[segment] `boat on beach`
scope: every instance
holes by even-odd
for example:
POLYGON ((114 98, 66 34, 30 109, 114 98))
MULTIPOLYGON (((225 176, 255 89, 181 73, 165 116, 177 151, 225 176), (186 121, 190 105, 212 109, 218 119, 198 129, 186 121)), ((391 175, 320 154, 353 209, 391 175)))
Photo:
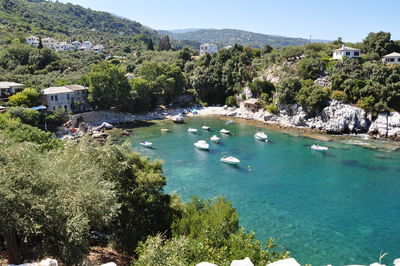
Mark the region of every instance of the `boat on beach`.
POLYGON ((218 135, 212 135, 214 136, 210 137, 210 140, 217 143, 220 141, 220 137, 216 136, 218 135))
POLYGON ((200 140, 195 143, 194 144, 195 147, 200 150, 209 150, 209 144, 204 140, 200 140))
POLYGON ((328 147, 316 145, 314 143, 311 147, 312 150, 323 151, 327 151, 328 149, 328 147))
POLYGON ((140 146, 141 145, 145 147, 150 147, 154 144, 152 142, 146 141, 145 142, 144 140, 140 142, 140 146))
POLYGON ((268 138, 267 134, 266 134, 263 132, 257 132, 254 136, 256 139, 266 141, 268 140, 268 138))
POLYGON ((230 134, 230 131, 225 129, 221 129, 220 132, 220 133, 225 134, 230 134))
POLYGON ((224 156, 219 160, 222 162, 232 165, 238 165, 240 162, 241 161, 237 158, 232 156, 224 156))
POLYGON ((188 132, 192 133, 196 133, 197 135, 198 130, 194 128, 189 127, 188 130, 188 132))
POLYGON ((210 130, 210 127, 206 126, 202 126, 202 129, 206 130, 210 130))

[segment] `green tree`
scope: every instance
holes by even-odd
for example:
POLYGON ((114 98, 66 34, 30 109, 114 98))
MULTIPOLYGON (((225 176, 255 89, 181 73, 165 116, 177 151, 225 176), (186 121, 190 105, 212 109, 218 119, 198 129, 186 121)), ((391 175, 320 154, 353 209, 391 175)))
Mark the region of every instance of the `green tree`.
POLYGON ((39 121, 40 113, 37 111, 31 110, 31 109, 18 106, 19 107, 12 107, 7 110, 7 114, 10 115, 11 118, 15 118, 19 119, 22 123, 28 124, 34 126, 38 126, 40 119, 39 121))
POLYGON ((89 229, 94 228, 100 228, 108 223, 115 217, 118 205, 112 183, 102 179, 102 170, 95 161, 86 160, 82 155, 85 145, 79 144, 66 145, 63 149, 46 153, 38 153, 34 143, 13 143, 6 137, 0 134, 0 145, 2 149, 0 156, 0 165, 2 170, 0 174, 0 210, 2 214, 0 218, 0 231, 7 245, 8 262, 12 264, 19 264, 28 258, 29 251, 33 246, 40 257, 44 254, 57 257, 70 266, 80 264, 88 249, 89 229))
POLYGON ((129 81, 131 88, 131 96, 134 102, 133 107, 134 105, 134 110, 137 112, 143 111, 147 111, 152 107, 153 107, 151 103, 152 96, 152 92, 151 85, 149 81, 141 78, 136 78, 138 79, 132 79, 129 81))
POLYGON ((11 96, 8 100, 15 106, 20 106, 31 107, 37 105, 39 101, 40 97, 40 93, 36 90, 32 88, 26 88, 21 92, 11 96))
POLYGON ((168 35, 166 35, 162 36, 159 40, 157 50, 160 51, 167 51, 171 50, 171 48, 170 39, 168 35))
POLYGON ((302 59, 301 59, 297 66, 297 70, 301 78, 306 79, 310 79, 314 80, 321 76, 324 72, 325 68, 325 62, 322 60, 318 58, 311 58, 307 57, 302 59))
POLYGON ((116 107, 121 110, 125 109, 129 103, 130 97, 130 88, 129 83, 123 72, 119 70, 116 66, 106 62, 103 62, 96 65, 93 65, 88 75, 90 85, 89 90, 88 100, 94 105, 101 109, 107 109, 112 107, 116 107))
MULTIPOLYGON (((328 90, 324 88, 314 85, 306 84, 300 90, 297 94, 295 99, 307 112, 311 114, 315 114, 319 112, 327 105, 329 98, 330 94, 328 90)), ((312 81, 310 82, 313 84, 312 81)))
POLYGON ((388 32, 379 31, 381 32, 373 33, 374 32, 369 33, 367 37, 364 39, 362 43, 363 47, 363 51, 366 53, 375 53, 379 55, 379 57, 381 57, 393 51, 394 45, 393 41, 391 41, 391 34, 388 32))
POLYGON ((155 51, 154 50, 154 45, 152 39, 150 38, 147 45, 147 50, 155 51))
POLYGON ((276 93, 277 102, 283 104, 290 104, 294 103, 295 99, 296 93, 301 89, 302 85, 300 80, 296 78, 291 78, 291 77, 282 80, 278 83, 276 93))
POLYGON ((268 81, 261 80, 259 79, 255 79, 253 82, 249 83, 249 88, 250 86, 251 91, 257 95, 266 94, 267 94, 270 98, 275 90, 275 86, 272 82, 268 81))

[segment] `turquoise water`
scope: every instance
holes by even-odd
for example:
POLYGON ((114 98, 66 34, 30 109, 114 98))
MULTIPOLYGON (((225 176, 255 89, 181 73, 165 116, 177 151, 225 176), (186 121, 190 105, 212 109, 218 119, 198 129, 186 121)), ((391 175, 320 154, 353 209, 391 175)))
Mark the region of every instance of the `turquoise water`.
POLYGON ((302 264, 324 265, 367 264, 378 261, 380 250, 391 253, 382 260, 389 266, 395 257, 400 257, 400 176, 399 153, 380 150, 372 150, 356 146, 332 142, 324 143, 305 138, 298 138, 271 131, 266 131, 270 139, 269 143, 258 141, 253 136, 257 128, 253 126, 237 123, 225 125, 224 121, 213 118, 196 118, 187 121, 187 125, 176 125, 168 122, 135 129, 135 135, 130 140, 134 149, 153 159, 161 158, 165 161, 164 170, 167 181, 166 191, 178 193, 185 201, 194 195, 208 198, 223 195, 233 202, 239 213, 241 225, 250 231, 254 231, 259 239, 264 240, 269 237, 273 237, 279 246, 290 250, 293 256, 302 264), (234 136, 222 136, 222 144, 210 144, 211 152, 195 150, 193 143, 201 138, 206 140, 222 128, 233 131, 234 136), (237 168, 218 162, 224 154, 236 156, 241 160, 241 166, 237 168), (315 143, 331 147, 328 152, 313 151, 308 147, 315 143), (137 145, 142 138, 154 143, 154 150, 137 145), (187 132, 189 126, 199 128, 199 136, 187 132), (217 131, 209 132, 200 129, 202 125, 208 125, 217 131), (169 128, 174 132, 166 133, 160 132, 160 128, 169 128))

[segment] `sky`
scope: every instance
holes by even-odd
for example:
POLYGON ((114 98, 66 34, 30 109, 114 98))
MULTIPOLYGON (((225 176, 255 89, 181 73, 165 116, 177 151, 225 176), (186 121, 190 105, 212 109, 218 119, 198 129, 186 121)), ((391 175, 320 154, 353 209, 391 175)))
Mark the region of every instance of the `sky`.
POLYGON ((346 42, 358 42, 365 38, 369 32, 385 31, 392 33, 392 39, 400 40, 400 21, 399 16, 400 0, 267 0, 137 0, 58 0, 62 2, 68 2, 97 10, 108 12, 131 19, 157 30, 167 30, 193 28, 239 29, 266 34, 271 34, 292 37, 298 37, 308 39, 311 35, 313 39, 335 40, 340 36, 346 42))

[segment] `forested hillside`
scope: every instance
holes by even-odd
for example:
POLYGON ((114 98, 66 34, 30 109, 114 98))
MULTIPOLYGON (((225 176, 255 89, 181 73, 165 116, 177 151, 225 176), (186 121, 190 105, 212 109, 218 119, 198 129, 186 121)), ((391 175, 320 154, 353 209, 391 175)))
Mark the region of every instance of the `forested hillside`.
POLYGON ((216 44, 220 47, 237 44, 254 47, 255 48, 261 48, 267 45, 277 48, 279 47, 304 45, 308 43, 308 41, 304 39, 298 38, 294 38, 256 33, 241 30, 231 29, 200 29, 193 31, 188 31, 180 33, 162 30, 158 31, 159 34, 168 35, 173 39, 180 40, 192 40, 197 41, 201 43, 212 43, 216 44))
POLYGON ((155 32, 137 22, 117 17, 105 12, 94 11, 77 5, 46 1, 44 0, 0 0, 0 43, 9 42, 18 37, 25 37, 31 34, 54 37, 67 41, 73 39, 86 38, 90 38, 94 41, 113 39, 119 40, 124 39, 126 40, 134 34, 138 34, 143 33, 147 35, 156 36, 155 32))

